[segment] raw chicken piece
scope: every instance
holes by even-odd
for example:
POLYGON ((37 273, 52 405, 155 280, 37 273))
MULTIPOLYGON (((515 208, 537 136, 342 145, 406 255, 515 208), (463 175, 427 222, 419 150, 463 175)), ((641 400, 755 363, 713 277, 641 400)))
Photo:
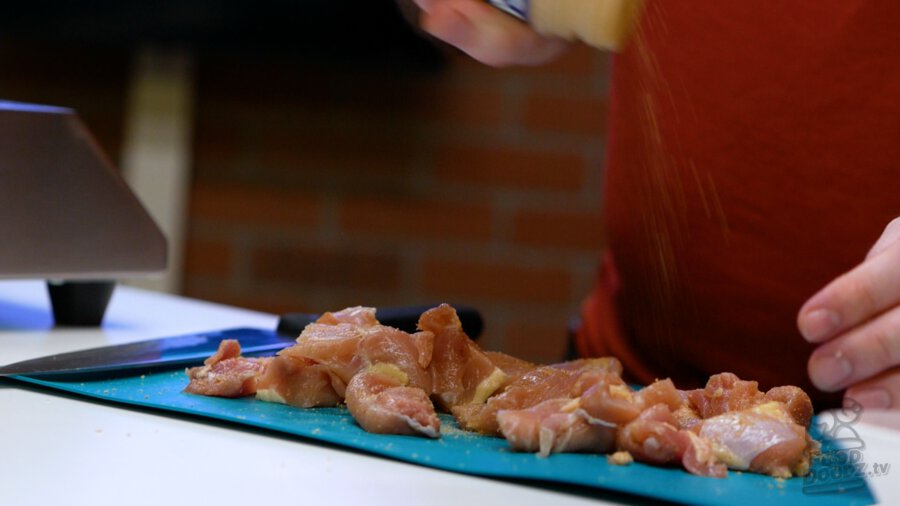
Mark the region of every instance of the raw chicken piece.
POLYGON ((548 367, 556 369, 578 372, 584 372, 590 370, 606 371, 621 375, 622 371, 621 363, 613 357, 607 357, 587 359, 578 359, 570 361, 542 366, 500 352, 490 351, 484 351, 485 355, 506 374, 507 380, 498 391, 502 392, 507 387, 529 373, 540 367, 548 367))
POLYGON ((378 325, 374 325, 365 329, 357 348, 356 362, 362 364, 363 369, 354 375, 347 387, 345 400, 352 416, 366 431, 384 434, 401 434, 422 435, 434 438, 439 437, 440 424, 429 396, 432 390, 432 375, 426 368, 431 362, 434 339, 433 333, 426 331, 410 334, 395 328, 378 325))
MULTIPOLYGON (((563 398, 544 402, 529 410, 501 411, 497 416, 502 431, 513 449, 540 452, 571 451, 579 445, 563 442, 577 420, 594 429, 602 427, 616 439, 616 449, 628 452, 635 460, 656 465, 681 465, 691 473, 703 476, 725 476, 727 467, 784 477, 808 473, 810 458, 816 447, 799 421, 808 420, 811 414, 807 396, 797 387, 780 387, 762 395, 754 382, 743 381, 728 372, 712 377, 706 389, 688 393, 677 390, 670 380, 660 380, 636 392, 632 391, 617 374, 595 373, 583 375, 580 379, 581 396, 573 400, 563 398), (701 415, 700 409, 713 415, 705 420, 701 415), (558 434, 551 430, 551 426, 563 431, 558 434), (700 410, 689 400, 696 399, 700 410), (734 411, 731 406, 746 407, 734 411)), ((515 392, 515 384, 502 394, 489 400, 488 405, 509 392, 515 392)))
POLYGON ((391 364, 378 363, 370 366, 354 376, 347 387, 346 396, 347 407, 356 421, 368 432, 383 434, 397 434, 420 435, 433 438, 440 437, 440 424, 428 395, 420 388, 406 386, 409 380, 406 374, 396 366, 391 364))
POLYGON ((238 340, 222 340, 215 354, 205 360, 203 366, 190 368, 186 372, 190 380, 185 392, 207 396, 230 397, 239 397, 252 395, 256 393, 257 385, 257 379, 265 367, 267 360, 241 357, 241 349, 238 340))
POLYGON ((705 420, 698 433, 701 437, 710 441, 717 457, 732 469, 747 470, 782 478, 808 474, 811 456, 817 449, 817 444, 811 440, 804 427, 796 423, 783 402, 771 401, 743 410, 724 413, 705 420))
POLYGON ((725 372, 711 376, 704 389, 693 390, 688 392, 688 398, 702 418, 708 418, 731 411, 738 411, 750 408, 759 404, 764 401, 764 395, 758 389, 758 383, 754 381, 748 381, 742 380, 732 373, 725 372))
POLYGON ((420 366, 427 369, 430 365, 433 357, 434 345, 434 334, 428 331, 420 331, 410 335, 418 353, 418 357, 417 360, 420 366))
POLYGON ((365 334, 367 328, 351 323, 340 322, 335 324, 313 323, 306 326, 298 338, 296 344, 279 352, 279 355, 305 360, 310 360, 325 367, 330 375, 336 392, 343 398, 347 384, 353 376, 363 365, 357 358, 358 344, 365 334))
POLYGON ((639 417, 621 428, 617 437, 617 445, 619 449, 630 453, 635 460, 656 465, 680 465, 693 474, 702 476, 723 477, 727 474, 726 466, 717 457, 709 443, 691 431, 678 428, 677 421, 669 408, 664 404, 657 404, 641 412, 639 417))
POLYGON ((232 339, 221 340, 217 350, 215 353, 204 361, 204 365, 212 365, 228 359, 237 358, 241 357, 241 349, 239 341, 232 339))
POLYGON ((685 403, 685 404, 673 411, 672 413, 678 427, 682 429, 694 431, 696 433, 699 429, 703 420, 696 411, 689 403, 685 403))
POLYGON ((788 412, 797 424, 809 428, 814 412, 811 400, 808 395, 801 388, 794 386, 780 386, 773 388, 766 392, 764 397, 766 401, 775 401, 782 402, 785 406, 788 412))
POLYGON ((453 413, 464 429, 505 436, 513 450, 535 452, 543 456, 556 452, 617 452, 613 462, 624 463, 633 459, 655 465, 679 465, 699 476, 725 476, 727 467, 783 477, 806 474, 817 445, 806 433, 813 412, 809 397, 798 387, 784 386, 760 393, 756 382, 742 380, 730 372, 712 376, 704 389, 680 392, 668 378, 634 392, 623 380, 621 364, 615 358, 585 359, 542 367, 501 353, 484 352, 464 334, 455 310, 446 304, 423 313, 419 322, 420 332, 412 334, 378 324, 373 308, 356 307, 325 314, 302 332, 295 345, 271 359, 241 358, 238 342, 224 342, 204 366, 187 370, 191 380, 186 391, 208 395, 236 396, 256 394, 261 399, 305 407, 335 405, 345 400, 352 415, 366 431, 387 434, 410 434, 438 438, 441 430, 432 401, 453 413))
POLYGON ((598 358, 587 358, 579 359, 553 364, 548 366, 556 369, 580 372, 591 370, 596 371, 601 371, 619 376, 621 376, 623 369, 620 361, 614 357, 600 357, 598 358))
POLYGON ((595 375, 584 382, 585 388, 580 397, 580 404, 585 413, 594 420, 618 426, 625 425, 638 417, 644 407, 643 402, 639 402, 634 391, 616 374, 605 373, 595 375))
POLYGON ((323 366, 331 376, 332 383, 337 394, 342 397, 351 378, 366 365, 376 362, 394 362, 412 377, 414 385, 431 391, 431 377, 424 369, 430 364, 433 351, 434 336, 429 332, 421 332, 411 335, 398 329, 380 325, 375 318, 375 309, 356 306, 333 313, 325 313, 316 322, 306 326, 298 338, 296 344, 281 351, 279 355, 312 361, 323 366))
POLYGON ((780 386, 771 389, 764 394, 758 390, 758 382, 742 380, 732 373, 722 373, 710 377, 705 388, 687 392, 688 398, 699 414, 704 418, 708 418, 728 412, 745 410, 770 401, 777 401, 783 403, 796 423, 805 427, 809 427, 813 414, 813 407, 809 397, 801 388, 794 386, 780 386))
POLYGON ((316 323, 335 325, 341 323, 347 323, 362 327, 368 327, 373 326, 379 323, 376 317, 376 309, 371 307, 356 306, 346 308, 336 312, 327 312, 321 315, 316 321, 316 323))
POLYGON ((497 367, 505 374, 506 378, 503 384, 498 388, 498 392, 504 389, 523 375, 535 369, 540 366, 535 364, 501 352, 491 351, 485 351, 484 353, 493 364, 497 367))
POLYGON ((464 332, 455 310, 449 304, 442 304, 423 313, 418 322, 419 329, 431 332, 434 336, 433 354, 430 366, 433 379, 433 397, 440 408, 448 411, 453 407, 472 403, 480 405, 506 382, 506 376, 464 332))
POLYGON ((619 377, 607 371, 616 364, 606 360, 578 360, 570 363, 539 367, 522 375, 508 386, 500 393, 491 397, 482 405, 459 406, 452 409, 452 413, 463 428, 487 434, 499 434, 500 427, 497 422, 497 413, 501 410, 522 410, 536 405, 544 401, 555 399, 574 399, 586 388, 585 384, 595 381, 597 375, 619 377))
POLYGON ((428 395, 432 392, 432 373, 426 368, 431 364, 435 335, 428 330, 413 334, 378 324, 372 308, 357 307, 325 314, 316 322, 305 327, 295 345, 280 352, 270 373, 265 376, 258 398, 305 407, 334 405, 345 399, 351 413, 360 425, 368 431, 380 433, 421 434, 431 437, 439 436, 439 423, 428 395))
POLYGON ((335 389, 339 395, 343 396, 346 385, 362 365, 357 358, 357 347, 367 330, 378 325, 375 308, 356 306, 333 312, 326 312, 315 322, 306 326, 297 339, 297 344, 281 351, 279 355, 309 360, 326 367, 331 375, 335 389))
POLYGON ((391 364, 396 367, 406 375, 409 386, 423 389, 428 396, 432 391, 432 374, 426 369, 431 359, 430 353, 433 348, 434 336, 430 331, 423 331, 412 335, 396 328, 379 325, 375 325, 365 329, 364 335, 358 344, 357 353, 355 362, 359 363, 361 367, 380 363, 391 364))
POLYGON ((670 379, 658 380, 638 391, 634 391, 616 374, 607 374, 597 377, 581 395, 581 404, 586 413, 593 418, 621 426, 635 419, 646 409, 657 404, 663 404, 673 411, 679 410, 687 404, 686 396, 675 388, 670 379))
POLYGON ((323 406, 335 406, 340 404, 343 397, 336 392, 332 382, 332 376, 327 367, 305 358, 285 355, 279 355, 272 359, 259 379, 257 385, 256 397, 261 400, 271 402, 276 402, 304 408, 323 406))
POLYGON ((496 416, 500 432, 507 440, 514 451, 537 452, 539 456, 545 457, 552 453, 563 452, 581 452, 606 453, 614 449, 616 426, 591 423, 579 408, 577 399, 551 399, 524 410, 500 410, 496 416))
POLYGON ((644 409, 648 408, 657 404, 665 404, 670 410, 674 411, 688 404, 687 397, 684 393, 676 389, 671 379, 667 379, 662 380, 658 380, 636 392, 635 397, 636 402, 644 409))
POLYGON ((422 332, 412 335, 397 329, 378 324, 373 309, 357 307, 325 314, 315 323, 308 325, 297 339, 297 344, 281 351, 261 383, 262 392, 257 395, 260 399, 281 402, 301 407, 332 406, 340 403, 347 394, 347 386, 360 370, 374 363, 391 363, 404 373, 410 386, 423 389, 426 397, 431 390, 431 376, 425 369, 430 360, 433 336, 430 332, 422 332))

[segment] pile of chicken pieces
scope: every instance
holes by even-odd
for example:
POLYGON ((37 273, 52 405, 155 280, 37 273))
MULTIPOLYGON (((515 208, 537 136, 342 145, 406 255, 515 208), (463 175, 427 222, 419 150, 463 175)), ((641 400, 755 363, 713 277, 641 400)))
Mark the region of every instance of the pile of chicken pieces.
POLYGON ((186 393, 225 397, 255 396, 260 400, 307 408, 345 404, 359 426, 372 433, 418 435, 431 438, 441 437, 438 411, 452 414, 462 429, 506 438, 513 450, 547 455, 559 452, 583 452, 607 454, 611 463, 626 464, 633 460, 656 465, 677 465, 698 476, 725 477, 728 469, 762 473, 781 478, 806 475, 818 445, 807 433, 814 411, 809 397, 800 387, 782 386, 761 393, 755 381, 745 381, 730 373, 714 374, 703 389, 678 390, 669 379, 659 380, 635 392, 621 377, 622 367, 618 359, 608 357, 541 366, 501 353, 484 351, 464 333, 455 310, 446 303, 422 313, 416 334, 379 324, 374 308, 354 307, 325 314, 304 329, 294 344, 271 358, 242 358, 238 341, 228 340, 201 366, 186 370, 190 380, 186 393))

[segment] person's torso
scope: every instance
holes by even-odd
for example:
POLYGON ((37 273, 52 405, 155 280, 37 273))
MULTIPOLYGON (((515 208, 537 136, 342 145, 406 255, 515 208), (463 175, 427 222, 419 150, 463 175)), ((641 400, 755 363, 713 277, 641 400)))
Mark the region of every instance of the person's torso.
POLYGON ((650 0, 639 30, 628 49, 615 57, 605 196, 610 248, 621 285, 614 298, 629 346, 656 375, 692 384, 727 369, 766 387, 790 382, 812 390, 806 375, 806 360, 812 349, 796 331, 796 314, 803 302, 831 280, 860 262, 890 219, 900 215, 900 2, 889 0, 843 0, 764 2, 681 0, 650 0))

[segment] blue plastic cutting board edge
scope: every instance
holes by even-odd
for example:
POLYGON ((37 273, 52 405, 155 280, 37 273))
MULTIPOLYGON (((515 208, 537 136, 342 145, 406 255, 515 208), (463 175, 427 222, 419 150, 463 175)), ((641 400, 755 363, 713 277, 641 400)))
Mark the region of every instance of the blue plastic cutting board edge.
MULTIPOLYGON (((363 431, 344 408, 301 409, 279 404, 258 401, 252 398, 225 399, 193 395, 182 392, 188 381, 183 370, 82 382, 50 381, 18 376, 18 380, 96 399, 193 415, 203 418, 216 419, 335 444, 398 460, 450 471, 481 476, 553 482, 601 489, 687 504, 710 505, 763 504, 768 506, 785 505, 868 505, 876 502, 864 479, 846 482, 840 492, 834 487, 825 487, 827 493, 811 493, 810 482, 802 478, 779 480, 766 476, 730 471, 726 479, 697 477, 680 469, 650 466, 637 463, 625 466, 608 464, 604 455, 556 454, 543 458, 530 454, 510 452, 504 439, 480 435, 460 430, 450 417, 442 415, 442 438, 435 440, 410 436, 376 435, 363 431)), ((823 445, 827 449, 831 442, 824 440, 823 445)))

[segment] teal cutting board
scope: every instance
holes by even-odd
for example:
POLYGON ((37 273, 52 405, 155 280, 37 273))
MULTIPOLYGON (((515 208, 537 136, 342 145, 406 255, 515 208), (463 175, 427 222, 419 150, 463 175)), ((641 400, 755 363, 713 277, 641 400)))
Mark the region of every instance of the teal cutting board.
MULTIPOLYGON (((546 458, 510 451, 505 440, 461 431, 450 417, 442 416, 442 437, 436 440, 407 436, 372 435, 362 430, 344 408, 301 409, 252 399, 223 399, 193 395, 182 392, 188 381, 184 371, 178 371, 81 382, 39 380, 20 376, 18 380, 95 399, 192 415, 201 423, 205 418, 233 422, 236 429, 243 425, 330 443, 398 460, 449 471, 491 477, 559 483, 620 492, 680 503, 706 505, 763 504, 768 506, 785 505, 867 505, 875 502, 866 482, 859 478, 815 482, 802 478, 779 480, 755 474, 732 472, 724 479, 696 477, 680 469, 655 467, 636 463, 625 466, 610 465, 602 455, 556 454, 546 458)), ((834 448, 831 442, 814 433, 827 451, 834 448)))

